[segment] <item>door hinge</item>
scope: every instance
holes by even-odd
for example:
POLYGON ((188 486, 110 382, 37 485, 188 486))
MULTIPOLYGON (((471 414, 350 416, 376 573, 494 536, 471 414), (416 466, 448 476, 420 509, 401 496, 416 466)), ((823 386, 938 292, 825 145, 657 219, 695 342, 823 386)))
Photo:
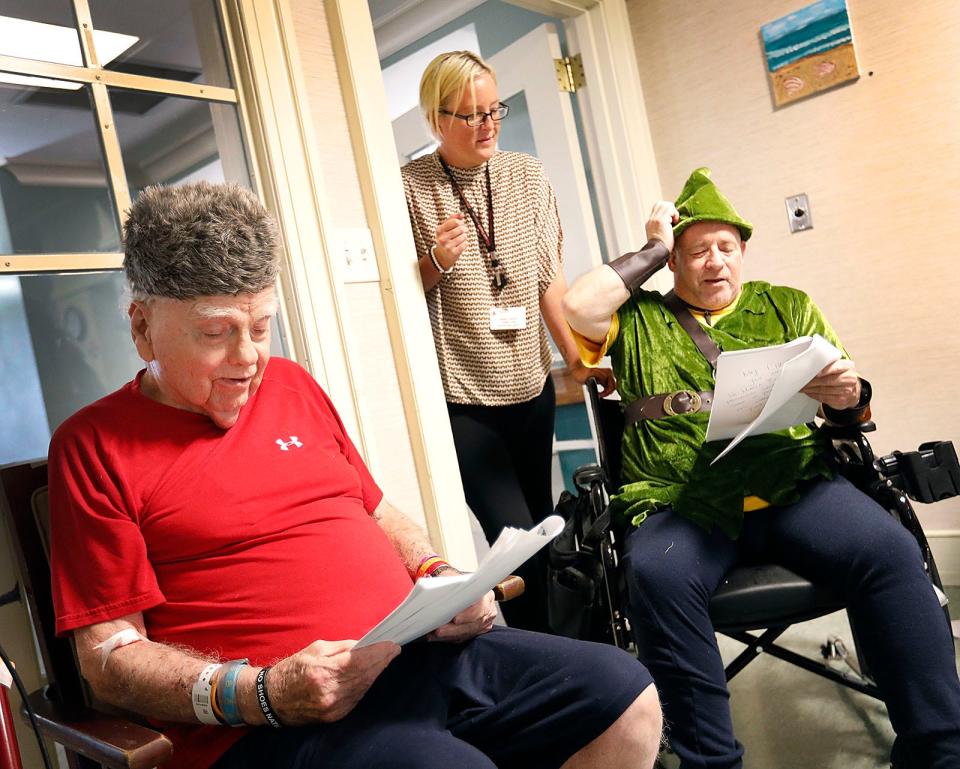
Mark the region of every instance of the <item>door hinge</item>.
POLYGON ((585 85, 585 80, 582 59, 580 53, 576 55, 559 59, 554 59, 555 68, 557 77, 558 87, 563 92, 574 93, 585 85))

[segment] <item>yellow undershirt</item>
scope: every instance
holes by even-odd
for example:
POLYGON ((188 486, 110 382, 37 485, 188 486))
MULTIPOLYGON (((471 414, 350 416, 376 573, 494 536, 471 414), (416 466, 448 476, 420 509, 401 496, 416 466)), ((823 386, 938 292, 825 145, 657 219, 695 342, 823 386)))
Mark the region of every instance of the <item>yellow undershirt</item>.
MULTIPOLYGON (((610 326, 603 341, 597 342, 585 337, 574 329, 570 329, 579 352, 582 363, 588 367, 596 367, 619 335, 619 315, 615 312, 611 318, 610 326)), ((710 323, 707 323, 706 314, 690 307, 691 314, 704 326, 710 326, 715 325, 716 321, 732 312, 738 303, 736 299, 724 308, 710 312, 710 323)), ((770 503, 759 497, 751 495, 744 498, 743 509, 745 513, 770 507, 770 503)))

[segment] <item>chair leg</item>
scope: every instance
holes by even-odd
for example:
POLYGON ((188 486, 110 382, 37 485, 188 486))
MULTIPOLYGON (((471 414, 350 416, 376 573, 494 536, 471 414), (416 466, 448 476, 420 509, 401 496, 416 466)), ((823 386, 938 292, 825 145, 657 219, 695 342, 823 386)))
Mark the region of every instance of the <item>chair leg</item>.
POLYGON ((758 656, 765 651, 782 633, 786 631, 789 625, 783 625, 770 628, 766 630, 758 637, 744 631, 718 631, 746 645, 746 649, 725 667, 725 677, 728 682, 758 656))
POLYGON ((879 690, 875 685, 858 681, 822 664, 774 643, 775 639, 785 631, 788 627, 776 627, 766 631, 759 636, 754 636, 746 632, 729 631, 720 631, 725 635, 745 644, 749 647, 728 665, 726 669, 728 681, 761 653, 765 653, 827 679, 872 697, 882 700, 879 690))

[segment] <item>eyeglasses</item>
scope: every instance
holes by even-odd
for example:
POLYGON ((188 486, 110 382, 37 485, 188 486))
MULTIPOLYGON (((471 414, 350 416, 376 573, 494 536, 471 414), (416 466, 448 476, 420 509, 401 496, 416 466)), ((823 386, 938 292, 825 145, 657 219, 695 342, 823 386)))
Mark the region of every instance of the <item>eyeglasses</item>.
POLYGON ((509 112, 509 106, 506 104, 502 104, 497 108, 487 112, 477 112, 470 114, 462 114, 453 112, 443 109, 438 110, 440 113, 463 120, 468 126, 473 127, 481 126, 489 117, 492 121, 499 121, 506 117, 509 112))

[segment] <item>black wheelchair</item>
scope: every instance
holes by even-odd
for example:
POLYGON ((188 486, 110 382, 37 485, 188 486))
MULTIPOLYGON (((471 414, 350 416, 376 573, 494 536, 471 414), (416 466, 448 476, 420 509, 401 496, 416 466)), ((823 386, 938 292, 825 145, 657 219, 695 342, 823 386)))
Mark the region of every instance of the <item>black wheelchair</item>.
MULTIPOLYGON (((620 441, 625 424, 619 402, 600 400, 595 379, 587 383, 589 405, 596 428, 599 463, 579 467, 572 476, 577 493, 563 492, 556 510, 567 520, 562 534, 549 546, 549 598, 550 623, 555 632, 575 638, 610 643, 633 652, 633 641, 626 608, 626 591, 618 561, 625 534, 620 522, 611 520, 606 502, 620 486, 620 441)), ((734 566, 710 601, 710 615, 717 632, 745 644, 746 648, 725 667, 727 682, 763 652, 840 684, 879 699, 879 692, 862 660, 859 665, 850 658, 841 640, 828 640, 821 649, 821 660, 802 655, 775 643, 791 625, 845 609, 844 602, 827 588, 814 584, 777 564, 734 566), (846 668, 826 664, 838 660, 848 663, 846 668)), ((823 426, 832 440, 840 473, 887 509, 914 536, 921 549, 925 569, 940 596, 946 623, 950 623, 943 587, 934 558, 910 500, 929 503, 960 495, 960 465, 952 442, 923 443, 916 452, 897 452, 876 458, 865 434, 876 429, 872 421, 848 427, 823 426)))

